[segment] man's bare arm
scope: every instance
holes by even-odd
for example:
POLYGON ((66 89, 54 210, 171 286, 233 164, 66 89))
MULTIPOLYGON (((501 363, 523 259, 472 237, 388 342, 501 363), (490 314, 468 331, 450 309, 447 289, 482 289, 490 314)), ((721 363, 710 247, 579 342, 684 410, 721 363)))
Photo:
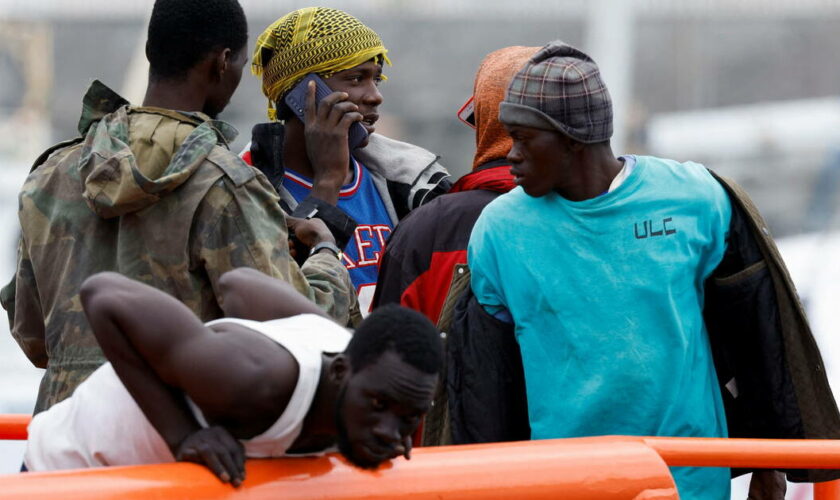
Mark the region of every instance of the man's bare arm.
POLYGON ((323 310, 300 293, 290 284, 281 280, 271 277, 257 270, 249 268, 239 268, 224 274, 220 279, 219 283, 222 299, 222 308, 226 317, 231 317, 264 321, 308 313, 330 318, 323 310))
POLYGON ((183 390, 195 384, 202 374, 224 372, 221 376, 235 378, 236 363, 220 362, 228 356, 228 345, 219 345, 214 334, 202 324, 194 314, 181 303, 164 293, 115 273, 102 273, 85 280, 80 293, 86 316, 101 347, 123 383, 151 423, 163 438, 177 459, 206 464, 220 479, 238 485, 244 477, 244 452, 241 445, 225 430, 218 427, 202 430, 186 403, 183 390))

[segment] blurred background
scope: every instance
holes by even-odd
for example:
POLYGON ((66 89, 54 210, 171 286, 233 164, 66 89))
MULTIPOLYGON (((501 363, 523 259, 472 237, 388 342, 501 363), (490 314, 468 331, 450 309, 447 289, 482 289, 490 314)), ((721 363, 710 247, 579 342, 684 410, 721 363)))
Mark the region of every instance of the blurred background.
MULTIPOLYGON (((471 165, 475 136, 454 115, 471 93, 475 71, 485 54, 508 45, 541 45, 558 38, 585 50, 599 63, 616 106, 613 151, 697 161, 740 182, 753 196, 777 239, 807 307, 836 393, 840 388, 840 347, 835 340, 835 306, 840 298, 840 269, 837 207, 840 182, 840 2, 832 0, 336 0, 325 5, 348 11, 380 33, 394 66, 384 68, 389 80, 380 87, 385 100, 376 132, 417 144, 437 153, 455 176, 465 173, 471 165)), ((96 77, 138 105, 146 87, 145 31, 153 0, 0 0, 0 282, 12 276, 17 232, 16 195, 32 161, 52 143, 74 137, 84 91, 96 77)), ((8 334, 5 321, 0 321, 0 413, 31 411, 40 374, 24 358, 8 334)), ((251 126, 265 119, 265 105, 258 79, 246 73, 235 96, 221 118, 237 126, 241 135, 232 148, 238 152, 246 145, 251 126)), ((249 52, 257 35, 280 15, 312 3, 280 0, 241 0, 249 21, 249 52)), ((18 449, 5 444, 0 449, 0 473, 15 470, 19 462, 18 449)))

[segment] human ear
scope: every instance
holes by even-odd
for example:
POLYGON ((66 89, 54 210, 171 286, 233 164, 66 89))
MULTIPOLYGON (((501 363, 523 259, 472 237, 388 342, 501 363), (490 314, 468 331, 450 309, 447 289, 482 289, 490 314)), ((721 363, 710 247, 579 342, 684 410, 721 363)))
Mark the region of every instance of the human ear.
POLYGON ((218 52, 215 58, 214 65, 215 72, 221 80, 225 72, 229 69, 229 65, 232 57, 232 52, 230 48, 226 48, 218 52))
POLYGON ((567 136, 562 136, 565 143, 566 148, 572 152, 577 153, 581 151, 585 148, 586 144, 573 139, 567 136))
POLYGON ((351 370, 349 363, 349 359, 343 354, 338 354, 333 360, 329 368, 328 375, 331 381, 339 383, 348 377, 351 370))

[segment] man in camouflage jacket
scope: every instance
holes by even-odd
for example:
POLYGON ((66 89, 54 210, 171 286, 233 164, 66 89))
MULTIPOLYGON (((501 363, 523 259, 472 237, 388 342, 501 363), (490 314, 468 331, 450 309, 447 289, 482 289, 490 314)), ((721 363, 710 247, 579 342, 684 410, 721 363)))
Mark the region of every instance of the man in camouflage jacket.
MULTIPOLYGON (((12 334, 34 365, 45 368, 35 412, 48 408, 71 394, 75 387, 105 360, 91 332, 79 301, 79 287, 86 278, 100 271, 114 271, 172 294, 205 321, 221 317, 218 280, 223 273, 238 267, 250 267, 291 283, 343 325, 356 298, 346 270, 331 251, 315 253, 300 267, 290 258, 286 222, 276 194, 264 176, 227 150, 236 130, 200 112, 177 112, 157 107, 133 107, 102 84, 95 81, 86 95, 79 130, 83 137, 43 154, 20 192, 19 216, 22 229, 15 287, 4 290, 3 303, 12 320, 12 334)), ((324 225, 309 242, 333 241, 324 225)), ((312 221, 304 221, 296 228, 300 238, 312 221)))

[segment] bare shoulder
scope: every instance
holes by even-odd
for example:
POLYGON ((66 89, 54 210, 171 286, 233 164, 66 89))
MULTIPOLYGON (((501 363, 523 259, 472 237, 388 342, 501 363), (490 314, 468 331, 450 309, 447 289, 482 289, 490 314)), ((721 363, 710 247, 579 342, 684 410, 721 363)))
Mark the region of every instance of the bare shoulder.
POLYGON ((238 366, 239 380, 234 382, 246 386, 257 384, 261 387, 272 387, 273 391, 289 389, 290 395, 296 385, 299 369, 298 363, 292 354, 284 347, 265 335, 247 326, 232 322, 221 322, 209 326, 218 336, 220 340, 229 346, 231 355, 230 361, 238 366))
POLYGON ((224 424, 239 438, 250 438, 268 429, 284 412, 294 392, 299 376, 299 366, 294 356, 285 348, 273 340, 249 327, 233 322, 220 322, 210 326, 210 330, 215 334, 217 341, 227 352, 224 362, 226 366, 208 380, 207 391, 194 400, 209 421, 224 424))

